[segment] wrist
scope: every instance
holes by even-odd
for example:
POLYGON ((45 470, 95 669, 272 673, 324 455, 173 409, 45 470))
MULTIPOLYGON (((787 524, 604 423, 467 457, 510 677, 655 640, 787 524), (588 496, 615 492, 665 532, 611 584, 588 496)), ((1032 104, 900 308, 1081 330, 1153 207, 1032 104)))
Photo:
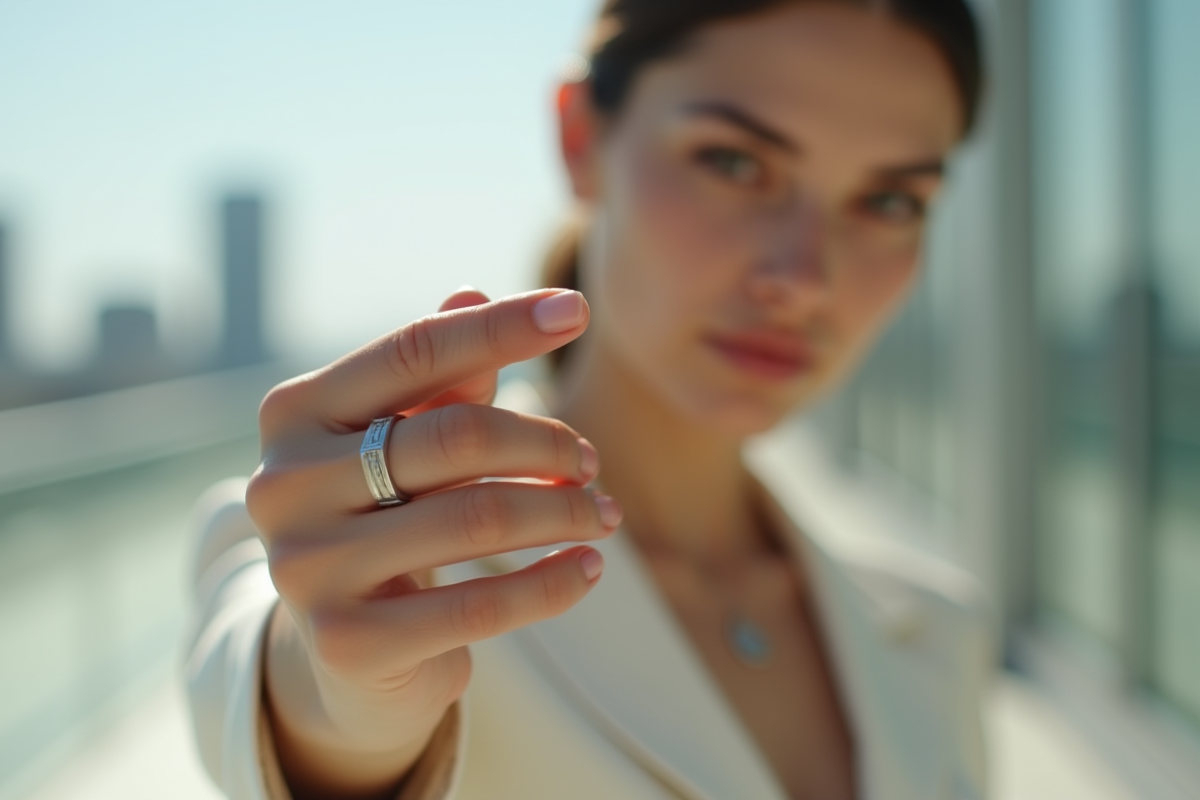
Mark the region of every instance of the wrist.
POLYGON ((435 719, 426 732, 395 724, 400 710, 387 703, 372 703, 348 695, 360 694, 351 687, 332 685, 330 679, 322 680, 289 610, 280 602, 268 623, 262 692, 263 712, 273 736, 280 768, 295 797, 353 796, 366 798, 389 796, 399 785, 423 751, 437 723, 435 719))

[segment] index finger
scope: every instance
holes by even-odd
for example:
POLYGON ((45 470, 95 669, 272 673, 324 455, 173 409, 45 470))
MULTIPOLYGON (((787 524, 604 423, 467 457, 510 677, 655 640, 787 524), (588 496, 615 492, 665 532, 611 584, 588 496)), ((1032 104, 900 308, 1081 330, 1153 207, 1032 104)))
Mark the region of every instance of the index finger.
POLYGON ((306 377, 304 391, 313 393, 305 405, 329 425, 353 429, 365 428, 370 420, 407 410, 481 374, 549 352, 577 338, 587 326, 590 311, 581 293, 572 290, 543 289, 465 308, 432 314, 407 324, 306 377))

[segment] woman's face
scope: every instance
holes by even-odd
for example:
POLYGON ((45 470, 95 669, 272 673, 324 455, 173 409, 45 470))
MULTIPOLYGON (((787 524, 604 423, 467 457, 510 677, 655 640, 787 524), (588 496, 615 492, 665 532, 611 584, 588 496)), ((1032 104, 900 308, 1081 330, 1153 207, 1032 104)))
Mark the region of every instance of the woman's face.
POLYGON ((582 263, 582 287, 592 306, 591 344, 651 388, 681 414, 736 436, 762 431, 833 383, 856 362, 914 282, 929 202, 941 183, 943 162, 958 137, 963 111, 947 64, 924 36, 883 14, 836 3, 806 2, 698 30, 682 53, 650 63, 640 72, 617 116, 594 124, 593 144, 567 157, 574 187, 593 215, 582 263))

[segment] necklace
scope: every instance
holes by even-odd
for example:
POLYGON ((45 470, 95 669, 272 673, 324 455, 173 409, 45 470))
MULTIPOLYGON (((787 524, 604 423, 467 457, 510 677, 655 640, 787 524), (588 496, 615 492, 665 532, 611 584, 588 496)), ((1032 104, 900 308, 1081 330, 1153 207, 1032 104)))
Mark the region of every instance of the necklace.
MULTIPOLYGON (((726 559, 703 558, 693 553, 642 542, 640 546, 644 554, 652 554, 680 559, 689 565, 700 578, 709 595, 717 598, 723 607, 720 612, 721 638, 735 660, 744 666, 753 669, 764 669, 771 664, 775 649, 771 638, 764 627, 743 610, 740 602, 733 600, 739 593, 729 591, 728 568, 722 569, 717 565, 726 559)), ((756 523, 773 550, 781 549, 762 508, 755 507, 756 523)))
POLYGON ((743 664, 752 668, 761 669, 769 665, 773 650, 771 642, 765 631, 756 623, 738 611, 733 611, 728 614, 725 629, 725 639, 735 657, 743 664))
POLYGON ((722 614, 722 632, 725 643, 737 661, 748 668, 761 669, 769 666, 773 653, 773 646, 769 636, 763 627, 748 615, 735 603, 730 601, 728 592, 724 591, 724 582, 717 577, 711 567, 698 559, 693 562, 703 574, 707 584, 715 590, 719 590, 721 599, 726 608, 722 614))
POLYGON ((709 560, 670 550, 642 545, 643 553, 685 564, 699 581, 707 595, 718 600, 721 607, 718 612, 720 637, 725 646, 738 663, 751 669, 762 669, 770 665, 775 650, 770 637, 763 626, 744 611, 739 602, 729 599, 737 594, 729 591, 730 580, 719 573, 728 571, 717 567, 709 560))

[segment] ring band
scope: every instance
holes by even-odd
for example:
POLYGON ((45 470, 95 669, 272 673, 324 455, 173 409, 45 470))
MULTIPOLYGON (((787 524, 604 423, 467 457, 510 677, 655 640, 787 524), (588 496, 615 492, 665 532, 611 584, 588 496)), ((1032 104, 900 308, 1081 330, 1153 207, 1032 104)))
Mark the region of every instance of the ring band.
POLYGON ((401 505, 410 501, 412 497, 397 489, 391 479, 385 456, 385 450, 392 426, 397 419, 404 419, 404 415, 397 415, 373 420, 365 433, 360 452, 360 456, 368 487, 379 505, 384 507, 401 505))

